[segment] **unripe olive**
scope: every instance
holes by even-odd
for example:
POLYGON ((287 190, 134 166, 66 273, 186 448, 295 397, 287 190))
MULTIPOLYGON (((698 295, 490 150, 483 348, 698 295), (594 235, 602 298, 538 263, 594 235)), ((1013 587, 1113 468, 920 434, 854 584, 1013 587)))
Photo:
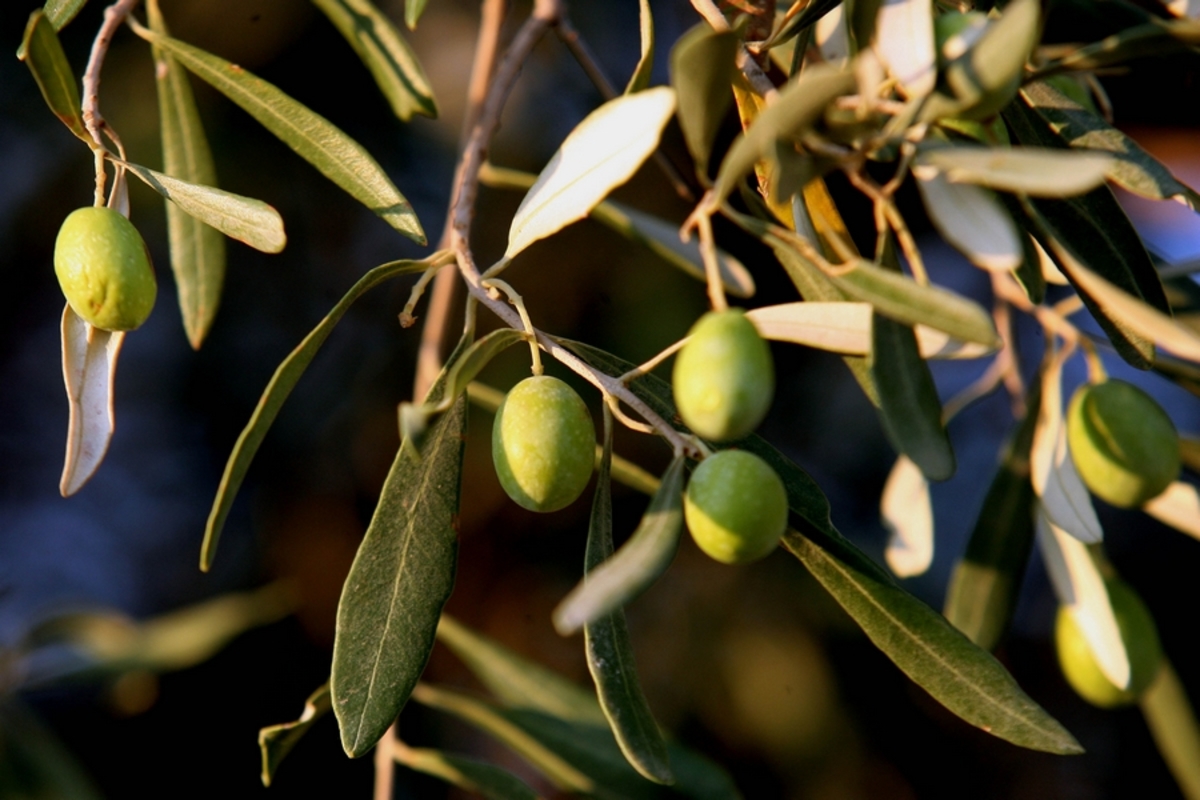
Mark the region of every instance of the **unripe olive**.
POLYGON ((1113 505, 1126 508, 1138 507, 1164 491, 1177 477, 1181 466, 1178 434, 1167 413, 1147 394, 1132 384, 1111 378, 1103 383, 1081 386, 1075 393, 1068 408, 1067 425, 1068 442, 1074 462, 1084 482, 1093 493, 1113 505))
POLYGON ((690 429, 702 437, 714 441, 728 441, 746 436, 758 426, 770 407, 774 389, 774 369, 769 347, 750 320, 738 308, 707 313, 691 329, 688 340, 676 358, 673 374, 674 397, 681 418, 690 429))
POLYGON ((54 257, 55 271, 65 297, 76 314, 96 328, 113 331, 131 330, 140 326, 150 314, 156 298, 157 288, 147 249, 141 235, 127 218, 115 210, 103 207, 84 207, 72 212, 64 221, 57 236, 54 257))
POLYGON ((577 499, 586 486, 593 470, 595 447, 595 429, 590 413, 580 396, 562 380, 548 376, 535 376, 521 381, 509 392, 496 413, 492 437, 493 462, 501 485, 513 500, 527 509, 546 512, 561 509, 577 499))
POLYGON ((718 561, 729 564, 747 563, 766 556, 777 546, 786 528, 788 507, 786 491, 777 473, 760 457, 742 450, 722 450, 704 459, 692 473, 686 490, 684 507, 686 524, 697 545, 708 555, 718 561))
POLYGON ((1140 597, 1123 581, 1114 578, 1105 583, 1121 637, 1127 652, 1130 666, 1130 683, 1127 689, 1114 685, 1102 672, 1083 634, 1069 610, 1064 605, 1059 608, 1054 629, 1058 659, 1065 676, 1074 690, 1087 701, 1097 706, 1107 708, 1133 703, 1151 684, 1162 665, 1162 650, 1154 621, 1140 597))

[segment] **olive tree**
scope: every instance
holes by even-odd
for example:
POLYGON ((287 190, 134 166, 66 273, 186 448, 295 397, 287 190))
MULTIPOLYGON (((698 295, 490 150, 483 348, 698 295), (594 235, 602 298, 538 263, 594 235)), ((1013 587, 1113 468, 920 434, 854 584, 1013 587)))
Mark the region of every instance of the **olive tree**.
MULTIPOLYGON (((1149 610, 1107 556, 1093 496, 1200 536, 1200 495, 1179 473, 1197 457, 1151 394, 1107 373, 1121 363, 1195 392, 1200 335, 1188 317, 1200 296, 1184 269, 1168 270, 1150 255, 1112 189, 1200 209, 1200 196, 1113 124, 1099 73, 1157 53, 1193 52, 1200 34, 1187 2, 1153 9, 1121 4, 1123 22, 1097 42, 1043 42, 1044 11, 1036 0, 970 4, 923 0, 691 3, 695 24, 674 42, 658 39, 649 1, 639 2, 639 62, 616 86, 571 21, 569 0, 536 0, 530 8, 483 0, 444 231, 431 233, 377 158, 337 125, 246 68, 171 36, 172 2, 119 0, 106 9, 80 82, 58 38, 86 0, 51 0, 30 16, 19 53, 54 115, 91 151, 95 194, 62 224, 53 261, 63 292, 62 359, 70 413, 61 495, 72 496, 99 470, 115 432, 118 355, 156 303, 145 244, 130 221, 129 183, 140 181, 165 198, 170 261, 184 333, 195 350, 218 325, 228 237, 267 254, 285 249, 285 219, 267 202, 220 189, 192 83, 207 84, 258 123, 424 255, 381 263, 363 275, 279 364, 231 451, 199 542, 201 571, 212 567, 235 499, 277 416, 340 320, 366 292, 401 277, 416 278, 399 322, 423 343, 411 397, 395 397, 400 443, 340 595, 328 683, 315 688, 298 720, 262 728, 263 782, 269 783, 296 742, 323 717, 333 716, 349 758, 375 752, 377 783, 386 793, 396 763, 488 797, 534 797, 536 790, 500 766, 402 742, 395 725, 411 701, 460 719, 520 755, 545 790, 601 796, 738 796, 732 777, 660 726, 639 680, 625 607, 665 576, 687 530, 700 549, 733 570, 780 550, 798 561, 894 666, 957 718, 1015 746, 1068 758, 1082 746, 992 655, 1009 630, 1028 563, 1039 553, 1059 604, 1056 641, 1066 679, 1086 699, 1102 707, 1138 703, 1182 792, 1200 798, 1197 727, 1182 683, 1164 654, 1149 610), (581 637, 594 687, 584 688, 466 626, 443 611, 455 583, 460 511, 473 500, 462 484, 468 413, 494 417, 490 447, 500 485, 516 504, 541 513, 590 502, 578 581, 550 616, 560 635, 581 637), (709 306, 689 333, 643 363, 543 327, 548 309, 527 301, 520 266, 541 244, 588 217, 695 279, 709 306), (771 358, 785 346, 835 353, 873 410, 896 456, 878 503, 889 537, 881 565, 835 526, 839 510, 795 454, 756 434, 785 375, 771 358), (899 582, 929 570, 935 539, 930 484, 952 478, 958 461, 946 424, 971 404, 1000 392, 1008 397, 1013 422, 990 485, 974 485, 979 519, 955 563, 941 611, 899 582), (604 96, 536 173, 489 160, 507 102, 541 39, 558 36, 604 96), (114 35, 142 39, 154 65, 163 161, 153 169, 102 115, 104 62, 114 35), (914 234, 913 215, 922 214, 991 291, 980 298, 935 281, 926 240, 914 234), (522 196, 498 256, 477 241, 481 187, 522 196), (436 642, 458 657, 488 692, 488 700, 422 678, 436 642), (638 173, 659 195, 686 198, 689 212, 671 220, 609 197, 638 173), (986 365, 969 386, 943 402, 929 363, 945 359, 986 365), (531 375, 508 391, 481 381, 490 362, 509 350, 528 353, 531 375), (669 466, 657 476, 617 450, 630 431, 656 442, 669 466), (623 531, 613 510, 614 483, 649 496, 639 523, 623 531), (1069 397, 1063 368, 1079 361, 1088 377, 1069 397), (1017 346, 1021 324, 1042 332, 1040 352, 1017 346), (655 54, 666 51, 669 81, 655 83, 655 54), (898 199, 914 187, 920 210, 898 199), (547 363, 574 383, 543 374, 547 363)), ((408 39, 421 36, 425 0, 404 0, 402 21, 367 0, 312 0, 365 66, 398 120, 438 114, 433 89, 408 39)), ((103 650, 77 625, 57 632, 96 660, 166 669, 189 658, 167 648, 103 650)), ((193 660, 287 603, 261 594, 193 660)), ((571 282, 568 264, 552 280, 571 282)))

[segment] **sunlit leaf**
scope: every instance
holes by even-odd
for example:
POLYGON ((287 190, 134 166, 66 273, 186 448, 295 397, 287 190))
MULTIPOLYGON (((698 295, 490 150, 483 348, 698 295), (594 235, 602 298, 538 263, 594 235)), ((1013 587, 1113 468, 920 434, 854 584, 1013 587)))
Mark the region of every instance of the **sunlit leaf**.
POLYGON ((925 209, 941 236, 965 255, 972 263, 986 270, 1006 272, 1014 270, 1020 265, 1023 255, 1020 233, 1008 213, 992 193, 975 185, 954 183, 939 169, 928 167, 917 167, 914 172, 925 209))
POLYGON ((396 261, 376 267, 361 278, 330 312, 280 364, 264 391, 249 421, 237 440, 227 462, 208 520, 201 552, 201 569, 207 571, 211 566, 225 521, 252 460, 287 398, 333 329, 352 304, 368 290, 390 278, 427 269, 444 255, 437 254, 423 261, 396 261))
POLYGON ((638 63, 625 89, 626 95, 648 88, 654 64, 655 40, 653 18, 648 0, 639 0, 639 20, 641 51, 638 63))
POLYGON ((662 131, 675 109, 675 92, 667 87, 657 87, 610 101, 591 113, 568 135, 519 206, 512 223, 505 258, 511 258, 531 244, 586 216, 614 188, 628 180, 657 146, 662 131))
POLYGON ((122 162, 127 169, 185 212, 228 236, 264 252, 279 253, 287 243, 281 217, 275 209, 264 202, 210 187, 184 181, 136 164, 122 162))
POLYGON ((937 79, 932 0, 881 0, 876 23, 875 50, 893 78, 897 80, 910 98, 924 96, 932 90, 937 79))
POLYGON ((1200 496, 1194 486, 1182 481, 1173 481, 1165 491, 1145 504, 1143 510, 1160 521, 1200 540, 1200 496))
POLYGON ((56 30, 60 30, 72 20, 86 4, 87 0, 46 0, 43 11, 56 30))
POLYGON ((432 117, 437 117, 437 108, 432 90, 421 66, 411 48, 386 15, 369 0, 313 0, 314 4, 326 15, 352 47, 370 72, 397 117, 406 121, 416 114, 432 117))
POLYGON ((282 760, 287 756, 298 742, 318 720, 330 712, 332 708, 328 684, 324 684, 310 695, 300 716, 295 721, 264 727, 259 731, 258 740, 262 758, 262 771, 261 778, 264 786, 270 786, 282 760))
POLYGON ((74 494, 90 479, 104 458, 113 434, 115 423, 113 397, 116 363, 125 338, 125 332, 111 332, 92 327, 75 313, 68 304, 64 308, 61 327, 63 371, 69 405, 69 422, 65 460, 59 490, 64 497, 74 494))
POLYGON ((890 534, 884 555, 888 566, 898 577, 905 578, 923 574, 928 570, 932 562, 934 550, 934 518, 928 483, 916 464, 902 455, 894 465, 885 484, 880 503, 881 520, 890 534))
POLYGON ((407 27, 411 30, 415 30, 420 18, 425 10, 428 0, 404 0, 405 10, 405 22, 407 27))
POLYGON ((398 716, 422 673, 432 648, 441 610, 453 587, 457 552, 457 521, 467 401, 462 397, 430 427, 417 460, 403 444, 385 481, 376 510, 348 574, 339 603, 330 686, 344 750, 353 758, 368 752, 398 716))
POLYGON ((950 182, 960 184, 974 184, 1002 191, 1045 197, 1065 197, 1087 192, 1101 185, 1114 166, 1114 159, 1104 153, 1036 147, 991 148, 960 145, 952 147, 933 147, 922 150, 915 161, 919 165, 929 165, 944 173, 950 182))
POLYGON ((173 38, 158 35, 144 28, 134 28, 140 36, 167 51, 189 70, 241 107, 267 129, 335 183, 401 233, 422 245, 426 243, 425 236, 411 206, 376 161, 360 145, 331 123, 270 84, 237 65, 173 38))
POLYGON ((396 761, 410 768, 438 778, 465 791, 476 793, 489 800, 537 800, 538 795, 529 786, 506 770, 491 764, 446 753, 438 750, 422 748, 412 748, 397 742, 393 750, 396 761))
POLYGON ((929 480, 945 480, 952 476, 956 468, 956 459, 942 420, 942 411, 936 388, 927 365, 918 352, 915 336, 911 327, 876 315, 872 324, 871 370, 880 394, 880 417, 889 440, 898 452, 909 457, 929 480))
POLYGON ((1112 156, 1113 162, 1107 173, 1108 178, 1124 189, 1150 199, 1172 199, 1182 203, 1196 211, 1200 211, 1200 194, 1179 180, 1160 162, 1147 152, 1130 137, 1047 82, 1039 81, 1025 85, 1021 91, 1023 98, 1071 147, 1103 151, 1112 156))
POLYGON ((714 200, 719 202, 730 196, 743 176, 751 170, 756 162, 770 155, 777 140, 790 140, 798 137, 816 125, 821 118, 827 105, 839 96, 852 92, 856 86, 856 79, 852 70, 817 64, 804 72, 780 91, 774 102, 763 111, 746 131, 735 140, 721 164, 714 189, 714 200))
POLYGON ((1060 602, 1072 615, 1101 671, 1116 687, 1127 687, 1131 677, 1130 663, 1103 579, 1086 545, 1056 525, 1045 512, 1045 507, 1039 507, 1037 514, 1037 536, 1047 571, 1060 602))
POLYGON ((682 496, 684 458, 677 457, 664 475, 659 489, 635 532, 616 554, 602 565, 589 568, 585 577, 557 607, 553 618, 556 629, 563 635, 574 633, 586 624, 622 607, 649 587, 669 566, 675 554, 683 526, 683 503, 682 496))
MULTIPOLYGON (((833 63, 844 63, 850 58, 853 51, 846 22, 845 6, 839 3, 816 21, 813 31, 813 38, 824 60, 833 63)), ((829 3, 811 2, 804 8, 805 13, 815 6, 829 3)))
POLYGON ((1066 426, 1063 418, 1061 377, 1064 355, 1061 351, 1047 361, 1042 376, 1042 393, 1038 419, 1032 441, 1031 460, 1031 481, 1045 513, 1054 524, 1086 544, 1101 541, 1103 533, 1088 492, 1076 468, 1068 446, 1066 426))
MULTIPOLYGON (((219 230, 203 222, 176 202, 166 202, 170 254, 185 331, 193 348, 198 349, 210 329, 220 300, 226 264, 225 242, 219 230)), ((183 68, 159 48, 153 48, 163 154, 163 169, 166 174, 194 186, 215 187, 217 180, 214 163, 187 74, 183 68)), ((282 222, 275 213, 275 221, 262 220, 262 207, 269 208, 258 201, 247 201, 249 208, 228 208, 236 204, 221 196, 216 212, 222 216, 243 217, 253 231, 265 226, 273 233, 267 238, 281 247, 284 240, 282 222), (223 206, 227 209, 224 214, 217 210, 223 206)), ((156 1, 146 4, 149 23, 154 32, 168 34, 156 1)), ((203 208, 207 199, 201 194, 197 197, 203 208)))
POLYGON ((843 9, 841 0, 813 0, 803 7, 799 12, 786 22, 771 40, 773 45, 777 45, 791 39, 806 28, 815 24, 836 9, 843 9))
POLYGON ((999 469, 991 483, 962 558, 955 565, 947 591, 944 613, 948 620, 978 645, 987 650, 994 650, 1007 629, 1015 608, 1034 537, 1034 492, 1029 476, 1030 450, 1040 402, 1040 378, 1032 384, 1026 398, 1027 412, 1003 455, 999 469))
POLYGON ((866 261, 856 261, 854 268, 830 277, 833 283, 852 298, 872 304, 879 313, 896 321, 910 325, 921 324, 944 332, 958 339, 994 347, 999 345, 999 338, 990 314, 977 303, 948 290, 934 285, 922 285, 899 273, 888 270, 866 261))
POLYGON ((714 139, 733 98, 731 85, 736 70, 735 59, 739 43, 736 32, 730 31, 716 31, 706 23, 699 23, 678 39, 670 54, 671 82, 677 93, 679 122, 689 151, 696 163, 698 174, 706 177, 714 139))
MULTIPOLYGON (((658 783, 673 784, 666 744, 641 688, 631 640, 623 609, 616 608, 608 614, 595 618, 584 625, 587 660, 600 703, 615 738, 630 764, 644 777, 658 783)), ((590 578, 601 565, 610 559, 613 553, 610 473, 612 457, 612 418, 606 413, 604 440, 590 522, 585 560, 585 574, 590 578)))
POLYGON ((83 123, 79 87, 51 20, 42 11, 34 11, 30 16, 17 57, 26 62, 49 108, 78 138, 90 143, 91 139, 83 123))

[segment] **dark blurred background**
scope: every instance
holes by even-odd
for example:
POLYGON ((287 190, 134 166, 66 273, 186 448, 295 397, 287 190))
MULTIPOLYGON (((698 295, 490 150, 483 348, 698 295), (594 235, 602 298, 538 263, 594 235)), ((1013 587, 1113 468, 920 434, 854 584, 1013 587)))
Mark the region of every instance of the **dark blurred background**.
MULTIPOLYGON (((327 678, 339 590, 398 445, 396 406, 411 398, 418 328, 402 330, 396 321, 413 281, 400 279, 368 293, 347 314, 297 388, 263 445, 233 511, 212 573, 196 569, 204 523, 227 455, 276 366, 367 268, 429 252, 399 237, 208 87, 194 83, 223 188, 266 200, 283 214, 290 242, 274 257, 231 242, 226 288, 215 326, 200 352, 189 349, 175 301, 160 197, 134 182, 132 216, 151 248, 160 283, 159 303, 146 325, 128 338, 116 376, 116 438, 96 478, 70 500, 57 494, 67 422, 58 330, 63 301, 50 264, 56 228, 71 210, 92 201, 91 156, 48 111, 24 64, 0 57, 0 510, 0 701, 0 763, 37 750, 65 775, 71 760, 105 797, 369 797, 371 760, 347 761, 328 718, 301 742, 269 790, 259 784, 258 728, 297 717, 307 695, 327 678), (205 662, 172 672, 79 673, 73 655, 50 648, 31 661, 15 655, 31 634, 67 612, 103 612, 139 620, 282 579, 295 612, 246 632, 205 662)), ((1078 737, 1089 753, 1069 759, 1021 750, 973 729, 945 711, 890 664, 798 564, 783 552, 744 569, 716 565, 686 541, 666 576, 627 610, 646 690, 659 721, 674 735, 727 766, 747 798, 1167 798, 1179 795, 1137 710, 1098 711, 1073 695, 1057 670, 1049 634, 1056 602, 1035 556, 1011 636, 998 653, 1023 687, 1078 737)), ((163 0, 173 34, 251 69, 336 123, 372 151, 413 205, 432 240, 442 229, 478 15, 474 1, 435 0, 411 39, 433 83, 443 116, 404 125, 395 120, 345 41, 303 0, 163 0)), ((487 413, 474 410, 467 444, 458 582, 447 609, 460 620, 580 682, 588 681, 581 638, 560 639, 550 625, 550 611, 579 578, 588 513, 585 500, 551 515, 530 515, 505 498, 491 470, 487 413)), ((641 362, 681 336, 706 306, 705 288, 599 225, 584 221, 527 251, 508 272, 539 326, 641 362)), ((894 456, 868 403, 836 356, 777 345, 778 395, 761 433, 814 475, 830 497, 837 526, 876 558, 884 551, 877 501, 894 456)), ((1200 545, 1138 513, 1100 507, 1110 556, 1155 612, 1167 651, 1194 697, 1200 697, 1200 656, 1191 650, 1193 577, 1200 545)), ((959 457, 959 474, 934 488, 938 545, 933 569, 905 586, 938 609, 1013 420, 1007 399, 997 394, 966 410, 949 427, 959 457)), ((1138 63, 1128 74, 1105 77, 1118 120, 1195 186, 1200 180, 1196 58, 1180 56, 1138 63)), ((541 43, 516 90, 491 156, 496 163, 535 171, 600 97, 553 37, 541 43)), ((102 108, 137 163, 161 165, 153 73, 147 46, 122 29, 103 72, 102 108)), ((638 60, 636 2, 571 3, 574 21, 619 86, 638 60)), ((401 717, 401 736, 411 744, 486 755, 536 782, 520 761, 466 729, 411 703, 401 717)), ((1195 215, 1172 204, 1133 203, 1129 210, 1153 246, 1173 262, 1200 256, 1195 215)), ((986 278, 933 236, 913 195, 901 198, 937 281, 986 299, 986 278)), ((724 244, 747 264, 760 287, 750 306, 797 299, 767 251, 723 228, 724 244)), ((475 235, 481 264, 499 256, 519 193, 483 190, 475 235)), ((678 222, 688 211, 652 166, 615 194, 622 201, 678 222)), ((1056 3, 1048 24, 1062 41, 1098 38, 1106 33, 1103 6, 1056 3)), ((657 83, 667 82, 666 51, 697 18, 685 0, 656 0, 657 83)), ((1158 377, 1138 377, 1187 433, 1200 430, 1196 399, 1158 377)), ((104 5, 96 0, 61 34, 70 60, 80 74, 104 5)), ((0 3, 0 53, 14 54, 33 2, 0 3)), ((670 455, 656 440, 622 431, 618 451, 657 472, 670 455)), ((985 364, 946 361, 933 366, 944 398, 978 378, 985 364)), ((425 674, 428 680, 477 689, 464 667, 439 645, 425 674)), ((515 347, 481 376, 502 389, 527 374, 527 353, 515 347)), ((398 768, 397 797, 455 797, 440 783, 398 768)), ((635 529, 646 499, 615 488, 617 540, 635 529)), ((830 181, 848 219, 868 242, 869 207, 837 180, 830 181)), ((1021 323, 1028 370, 1042 349, 1038 331, 1021 323)), ((671 132, 666 152, 682 165, 678 132, 671 132)), ((510 33, 527 9, 519 2, 507 21, 510 33)), ((401 0, 379 3, 400 20, 401 0)), ((1113 375, 1131 377, 1111 358, 1113 375)))

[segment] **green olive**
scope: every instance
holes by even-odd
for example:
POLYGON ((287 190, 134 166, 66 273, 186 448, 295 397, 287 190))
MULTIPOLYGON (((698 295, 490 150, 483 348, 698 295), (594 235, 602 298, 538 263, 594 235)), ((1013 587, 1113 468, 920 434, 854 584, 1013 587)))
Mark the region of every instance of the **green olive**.
POLYGON ((760 457, 742 450, 722 450, 704 459, 691 475, 685 495, 685 520, 695 542, 706 554, 718 561, 729 564, 747 563, 766 556, 777 546, 786 528, 788 507, 786 491, 777 473, 760 457))
POLYGON ((713 441, 728 441, 746 436, 758 426, 770 407, 774 390, 774 370, 770 349, 753 324, 739 309, 707 313, 693 327, 675 362, 673 374, 674 396, 681 419, 694 433, 713 441))
POLYGON ((561 509, 578 498, 586 486, 592 473, 595 454, 595 430, 591 416, 584 402, 572 388, 559 379, 547 375, 524 379, 510 391, 496 413, 492 437, 493 462, 501 485, 513 500, 527 509, 545 512, 561 509))
POLYGON ((1152 683, 1162 664, 1162 651, 1154 620, 1141 599, 1127 583, 1113 578, 1105 583, 1121 637, 1130 662, 1130 683, 1127 689, 1116 686, 1103 674, 1082 632, 1067 607, 1061 606, 1056 617, 1055 636, 1058 659, 1065 676, 1074 690, 1087 701, 1099 707, 1109 708, 1133 703, 1152 683))
POLYGON ((84 207, 73 212, 64 220, 57 237, 54 257, 55 271, 65 297, 76 314, 96 328, 113 331, 126 331, 139 327, 149 316, 156 298, 157 286, 147 249, 141 235, 128 219, 117 211, 103 207, 84 207))
POLYGON ((1164 491, 1177 477, 1181 466, 1178 434, 1166 412, 1146 393, 1132 384, 1111 378, 1103 383, 1081 386, 1075 393, 1068 408, 1067 421, 1068 442, 1074 462, 1084 482, 1092 492, 1112 505, 1129 508, 1138 507, 1164 491))

